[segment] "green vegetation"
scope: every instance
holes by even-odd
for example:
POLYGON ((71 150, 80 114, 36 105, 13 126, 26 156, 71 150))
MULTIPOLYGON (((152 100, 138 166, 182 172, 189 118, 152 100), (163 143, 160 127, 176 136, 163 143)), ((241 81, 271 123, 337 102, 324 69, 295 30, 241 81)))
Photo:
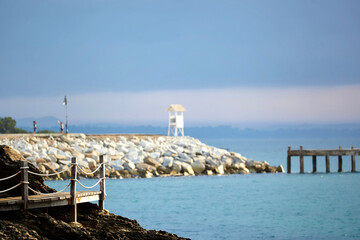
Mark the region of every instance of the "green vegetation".
POLYGON ((16 120, 15 120, 10 117, 3 117, 5 118, 0 118, 0 133, 29 133, 26 130, 18 128, 16 128, 16 120))
MULTIPOLYGON (((5 118, 0 118, 0 133, 30 133, 24 129, 16 128, 16 120, 10 117, 3 117, 5 118)), ((41 130, 36 133, 43 133, 47 134, 51 133, 55 133, 57 132, 46 130, 41 130)))
POLYGON ((47 134, 52 133, 56 133, 58 132, 47 130, 42 130, 37 132, 38 133, 43 133, 47 134))

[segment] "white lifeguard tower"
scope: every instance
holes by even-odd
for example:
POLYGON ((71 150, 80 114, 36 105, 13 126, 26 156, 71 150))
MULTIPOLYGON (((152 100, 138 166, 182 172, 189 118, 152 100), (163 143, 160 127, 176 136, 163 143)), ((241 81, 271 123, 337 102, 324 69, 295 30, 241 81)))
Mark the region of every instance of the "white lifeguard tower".
POLYGON ((182 105, 178 104, 173 104, 169 106, 167 110, 169 113, 169 118, 168 135, 169 137, 172 133, 174 137, 175 136, 181 135, 184 136, 184 123, 183 112, 187 111, 186 110, 182 105))

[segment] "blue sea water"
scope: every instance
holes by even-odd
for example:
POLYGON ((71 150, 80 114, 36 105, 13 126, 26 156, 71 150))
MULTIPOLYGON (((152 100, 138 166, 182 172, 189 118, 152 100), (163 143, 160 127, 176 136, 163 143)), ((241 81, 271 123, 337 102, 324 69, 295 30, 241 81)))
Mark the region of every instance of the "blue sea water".
MULTIPOLYGON (((293 164, 293 174, 261 174, 217 176, 179 177, 144 179, 110 179, 106 180, 107 196, 105 204, 106 208, 116 214, 136 220, 146 229, 164 230, 175 234, 193 239, 360 239, 360 173, 339 173, 297 174, 298 168, 293 164)), ((345 148, 350 146, 359 147, 360 139, 277 139, 273 140, 263 139, 246 140, 242 139, 201 139, 208 144, 238 152, 247 157, 268 162, 273 165, 286 164, 286 151, 288 145, 304 145, 304 148, 335 148, 341 145, 345 148)), ((59 181, 50 181, 47 184, 60 190, 66 183, 59 181)), ((337 161, 331 160, 333 172, 337 170, 337 161)), ((350 170, 350 163, 344 160, 344 170, 350 170)), ((97 180, 82 180, 84 184, 91 185, 97 180)), ((305 165, 305 170, 311 171, 311 165, 305 165)), ((357 171, 360 167, 360 163, 357 158, 357 171)), ((320 166, 320 159, 318 171, 325 171, 320 166)))

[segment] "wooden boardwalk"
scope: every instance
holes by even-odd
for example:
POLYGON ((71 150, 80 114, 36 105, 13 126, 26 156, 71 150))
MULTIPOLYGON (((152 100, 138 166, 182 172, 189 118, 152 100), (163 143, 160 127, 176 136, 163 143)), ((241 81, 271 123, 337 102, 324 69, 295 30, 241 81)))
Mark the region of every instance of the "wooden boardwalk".
POLYGON ((343 149, 340 145, 339 149, 319 150, 305 150, 301 145, 299 150, 292 150, 289 145, 287 155, 287 173, 291 173, 291 157, 295 156, 299 156, 300 166, 300 173, 304 173, 304 156, 311 156, 312 158, 313 173, 317 173, 317 156, 324 156, 325 158, 326 173, 330 173, 330 157, 334 156, 338 158, 338 172, 343 172, 342 164, 343 166, 343 156, 351 156, 351 172, 356 172, 356 163, 355 156, 360 154, 360 149, 356 149, 353 147, 350 149, 343 149))
POLYGON ((71 165, 71 177, 70 182, 64 189, 54 193, 42 193, 30 188, 28 174, 43 176, 55 175, 60 173, 43 174, 32 172, 28 170, 27 161, 21 161, 21 167, 19 172, 11 176, 1 179, 0 181, 4 181, 8 179, 12 178, 21 173, 21 181, 16 185, 8 189, 2 190, 1 192, 6 192, 18 187, 21 187, 22 196, 0 198, 0 211, 9 211, 23 209, 31 209, 49 207, 53 207, 71 205, 71 217, 73 222, 77 222, 77 204, 86 202, 99 201, 99 208, 104 211, 104 202, 106 197, 105 188, 105 166, 103 156, 100 156, 100 163, 97 169, 96 169, 91 173, 86 172, 80 168, 77 164, 76 158, 72 158, 71 165), (100 178, 97 183, 90 187, 84 186, 77 178, 77 172, 78 170, 90 175, 100 170, 100 178), (100 186, 100 191, 76 191, 76 187, 77 183, 85 188, 93 188, 98 185, 100 186), (62 192, 69 187, 70 185, 70 192, 62 192), (36 194, 34 195, 29 195, 29 190, 36 194))
MULTIPOLYGON (((28 205, 27 209, 30 209, 46 207, 54 207, 59 206, 72 205, 71 200, 71 196, 70 192, 63 192, 59 193, 55 193, 50 196, 42 195, 30 195, 28 198, 28 205)), ((23 209, 24 203, 21 196, 16 197, 0 198, 0 211, 5 211, 18 210, 23 209)), ((85 202, 98 201, 100 200, 101 191, 77 191, 75 199, 76 203, 81 203, 85 202)))

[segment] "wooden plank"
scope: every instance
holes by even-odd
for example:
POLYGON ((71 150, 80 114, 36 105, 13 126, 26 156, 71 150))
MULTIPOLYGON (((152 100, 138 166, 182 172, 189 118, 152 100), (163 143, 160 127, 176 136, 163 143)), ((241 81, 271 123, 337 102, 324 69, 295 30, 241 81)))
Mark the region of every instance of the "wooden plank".
MULTIPOLYGON (((337 149, 334 149, 330 150, 302 150, 302 155, 307 156, 315 156, 313 155, 320 156, 324 156, 328 155, 330 156, 347 155, 351 156, 352 155, 360 155, 360 149, 343 149, 341 150, 337 149)), ((300 156, 300 150, 292 150, 288 153, 292 156, 300 156)))
POLYGON ((23 204, 23 200, 21 199, 17 200, 9 200, 6 204, 6 205, 19 204, 23 204))
POLYGON ((79 197, 84 196, 88 196, 97 195, 101 194, 101 191, 78 191, 76 196, 79 197))
POLYGON ((48 207, 53 207, 69 205, 69 201, 65 200, 59 200, 57 201, 49 201, 37 202, 31 203, 33 202, 29 202, 29 209, 41 208, 48 207))
POLYGON ((34 197, 29 199, 29 201, 34 202, 38 202, 51 201, 55 201, 59 200, 59 196, 53 195, 38 195, 41 197, 34 197))
POLYGON ((0 211, 9 211, 18 210, 22 209, 23 205, 22 202, 19 204, 5 205, 1 205, 0 207, 0 211))
POLYGON ((100 199, 100 195, 95 195, 91 196, 86 196, 77 198, 76 201, 78 203, 90 202, 95 201, 99 201, 100 199))
POLYGON ((0 206, 3 205, 8 205, 9 203, 12 204, 16 204, 23 203, 23 202, 20 196, 16 197, 1 198, 3 199, 0 198, 0 206))
MULTIPOLYGON (((56 193, 52 195, 30 195, 28 199, 28 209, 40 208, 47 207, 54 207, 58 206, 71 205, 71 197, 69 191, 64 193, 56 193)), ((18 210, 23 207, 23 201, 21 196, 16 197, 12 197, 4 198, 0 199, 0 211, 5 211, 18 210)), ((95 201, 99 201, 100 199, 101 191, 81 191, 76 193, 76 197, 75 199, 76 203, 90 202, 95 201)))
POLYGON ((5 205, 17 204, 21 204, 23 203, 23 199, 22 201, 21 197, 17 198, 19 199, 11 199, 7 201, 2 202, 0 205, 0 206, 5 205))

